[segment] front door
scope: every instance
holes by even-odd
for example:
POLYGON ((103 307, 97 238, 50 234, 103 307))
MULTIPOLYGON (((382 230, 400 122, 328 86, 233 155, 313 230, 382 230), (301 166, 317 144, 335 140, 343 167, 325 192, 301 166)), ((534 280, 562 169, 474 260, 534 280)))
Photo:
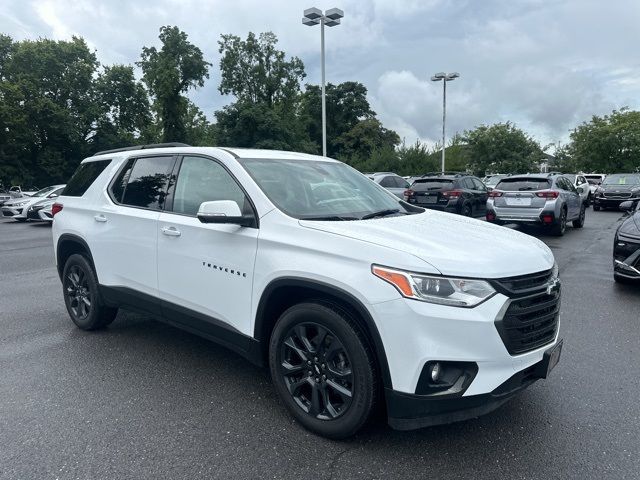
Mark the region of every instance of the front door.
POLYGON ((177 180, 169 199, 167 208, 160 215, 158 221, 158 275, 160 296, 166 302, 165 315, 171 320, 193 322, 190 326, 199 330, 219 334, 217 327, 228 328, 251 336, 251 297, 254 265, 257 247, 258 229, 229 224, 203 224, 196 217, 200 204, 207 201, 224 200, 235 200, 243 212, 253 211, 247 196, 237 182, 221 163, 212 158, 203 156, 185 156, 180 160, 177 180), (183 318, 178 312, 186 313, 183 318))

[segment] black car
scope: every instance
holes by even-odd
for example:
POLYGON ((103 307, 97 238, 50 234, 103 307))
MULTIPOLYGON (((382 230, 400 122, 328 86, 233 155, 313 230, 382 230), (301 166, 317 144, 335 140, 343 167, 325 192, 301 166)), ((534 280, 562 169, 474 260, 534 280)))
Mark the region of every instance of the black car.
POLYGON ((630 216, 624 220, 618 228, 615 235, 614 242, 613 257, 614 279, 618 282, 640 281, 640 201, 626 201, 621 204, 620 208, 630 212, 630 216))
POLYGON ((621 203, 628 200, 640 200, 640 174, 636 173, 630 173, 628 174, 614 174, 607 176, 599 187, 595 192, 595 196, 593 200, 593 208, 596 212, 602 208, 613 208, 618 209, 621 203))
POLYGON ((426 174, 420 178, 416 179, 409 189, 405 191, 405 198, 407 202, 426 208, 469 216, 485 216, 488 193, 487 188, 480 179, 474 176, 462 173, 447 172, 426 174))

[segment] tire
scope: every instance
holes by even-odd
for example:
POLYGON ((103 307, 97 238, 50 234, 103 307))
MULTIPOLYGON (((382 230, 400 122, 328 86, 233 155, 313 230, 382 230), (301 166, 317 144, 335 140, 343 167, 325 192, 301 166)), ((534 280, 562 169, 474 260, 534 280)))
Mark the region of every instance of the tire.
POLYGON ((634 283, 634 281, 627 278, 621 276, 615 273, 614 272, 613 276, 616 283, 628 285, 634 283))
POLYGON ((593 194, 589 193, 586 200, 586 205, 587 207, 591 205, 592 203, 592 195, 593 194))
POLYGON ((566 228, 567 211, 563 208, 561 211, 560 217, 557 222, 553 225, 552 229, 552 233, 557 236, 563 236, 565 232, 566 228))
POLYGON ((572 221, 572 224, 574 228, 583 228, 585 220, 586 210, 586 206, 582 204, 579 216, 577 219, 572 221))
POLYGON ((472 217, 472 208, 470 204, 466 203, 465 205, 464 203, 461 209, 461 215, 468 217, 472 217))
POLYGON ((106 327, 115 319, 118 309, 105 306, 99 292, 97 279, 91 265, 84 255, 78 254, 73 254, 66 261, 63 272, 63 293, 67 310, 72 321, 82 330, 94 330, 106 327))
POLYGON ((594 204, 593 206, 593 210, 596 211, 600 211, 601 207, 594 204))
POLYGON ((26 222, 26 218, 15 218, 14 216, 14 220, 18 222, 22 223, 26 222))
POLYGON ((275 389, 288 410, 297 421, 309 430, 322 436, 335 439, 345 438, 354 434, 367 422, 375 407, 378 390, 376 368, 373 354, 362 332, 351 315, 334 304, 321 301, 311 301, 292 306, 284 312, 278 320, 271 336, 269 347, 269 365, 275 389))

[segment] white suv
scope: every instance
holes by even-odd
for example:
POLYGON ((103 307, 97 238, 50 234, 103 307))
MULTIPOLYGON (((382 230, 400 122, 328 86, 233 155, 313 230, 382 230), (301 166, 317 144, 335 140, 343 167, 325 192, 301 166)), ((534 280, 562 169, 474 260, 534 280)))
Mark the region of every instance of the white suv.
POLYGON ((391 427, 409 429, 472 418, 491 411, 539 378, 545 378, 558 361, 562 342, 558 339, 560 290, 553 254, 542 242, 524 234, 476 220, 408 205, 342 162, 305 154, 262 150, 176 146, 161 148, 115 150, 85 159, 54 206, 53 242, 66 305, 73 322, 85 331, 104 327, 113 321, 118 307, 140 309, 179 327, 220 343, 260 365, 268 365, 278 394, 292 415, 308 429, 334 439, 352 435, 366 422, 377 402, 384 402, 391 427))

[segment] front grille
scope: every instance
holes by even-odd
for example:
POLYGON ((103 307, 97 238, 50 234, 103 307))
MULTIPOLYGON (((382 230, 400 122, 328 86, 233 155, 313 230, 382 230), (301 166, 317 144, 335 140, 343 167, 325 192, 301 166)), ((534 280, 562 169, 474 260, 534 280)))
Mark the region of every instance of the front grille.
POLYGON ((496 327, 508 351, 512 355, 520 354, 534 350, 553 341, 556 335, 559 321, 560 297, 559 290, 550 294, 544 293, 512 299, 502 318, 496 321, 496 327))
POLYGON ((10 217, 14 215, 13 212, 12 212, 8 210, 3 210, 2 212, 3 216, 10 217))
POLYGON ((631 193, 629 192, 615 192, 617 193, 608 192, 610 193, 604 192, 603 193, 604 198, 613 199, 631 198, 631 193))
POLYGON ((493 280, 494 286, 502 293, 510 297, 525 295, 546 289, 546 287, 550 280, 553 273, 552 270, 545 270, 545 271, 524 275, 493 280))

